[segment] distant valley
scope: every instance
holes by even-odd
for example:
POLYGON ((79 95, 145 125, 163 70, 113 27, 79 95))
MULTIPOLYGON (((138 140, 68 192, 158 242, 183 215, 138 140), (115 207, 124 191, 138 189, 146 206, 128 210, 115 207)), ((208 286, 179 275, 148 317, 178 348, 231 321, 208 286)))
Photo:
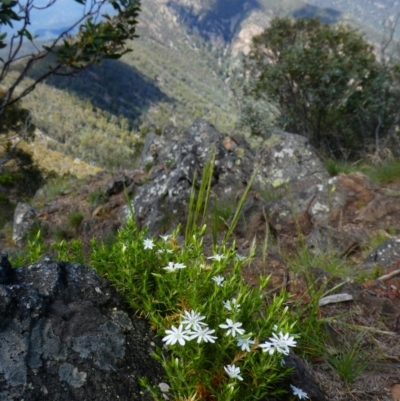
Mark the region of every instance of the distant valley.
MULTIPOLYGON (((52 78, 41 84, 23 102, 31 110, 35 124, 43 133, 56 140, 51 142, 53 148, 98 166, 112 169, 134 167, 145 133, 150 129, 161 130, 165 124, 188 125, 197 117, 203 117, 214 123, 221 131, 231 131, 238 121, 240 104, 230 86, 241 72, 241 53, 248 51, 252 36, 262 31, 274 16, 307 16, 318 15, 326 22, 343 22, 350 23, 367 33, 371 40, 379 42, 379 23, 372 23, 371 16, 377 9, 381 10, 379 17, 391 8, 399 8, 398 2, 390 0, 380 2, 381 8, 368 1, 363 14, 359 12, 362 2, 358 1, 348 2, 337 0, 315 0, 308 2, 289 0, 276 1, 270 0, 147 0, 142 2, 138 33, 141 37, 130 44, 133 50, 118 61, 106 61, 74 78, 52 78)), ((37 69, 46 68, 38 64, 37 69)))

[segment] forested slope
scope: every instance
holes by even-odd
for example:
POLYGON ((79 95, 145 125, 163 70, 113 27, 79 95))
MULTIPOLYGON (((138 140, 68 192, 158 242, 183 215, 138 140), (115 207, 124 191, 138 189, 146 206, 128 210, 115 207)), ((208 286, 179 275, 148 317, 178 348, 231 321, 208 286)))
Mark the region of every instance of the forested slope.
MULTIPOLYGON (((206 118, 215 124, 219 130, 228 131, 234 127, 240 115, 240 99, 235 98, 234 94, 240 96, 240 91, 232 91, 230 87, 241 70, 241 52, 249 43, 251 36, 267 26, 274 16, 290 16, 318 15, 332 22, 341 21, 349 22, 349 16, 328 8, 310 7, 307 3, 290 0, 278 2, 270 0, 231 3, 226 0, 188 1, 148 0, 142 4, 138 33, 140 37, 131 43, 133 51, 117 61, 106 61, 74 77, 54 77, 39 85, 24 101, 24 105, 32 111, 33 121, 45 134, 56 140, 52 146, 65 153, 82 159, 93 164, 111 169, 134 166, 145 133, 152 127, 160 131, 165 124, 189 125, 196 117, 206 118)), ((37 69, 46 68, 46 61, 41 65, 36 65, 37 69)))

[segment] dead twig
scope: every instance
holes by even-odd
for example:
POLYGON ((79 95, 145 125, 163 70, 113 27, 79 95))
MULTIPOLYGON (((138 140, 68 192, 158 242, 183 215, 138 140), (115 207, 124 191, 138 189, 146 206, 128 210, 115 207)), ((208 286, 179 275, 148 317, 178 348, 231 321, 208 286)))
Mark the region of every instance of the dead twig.
POLYGON ((384 281, 389 279, 399 274, 400 274, 400 269, 396 270, 395 270, 390 273, 389 273, 378 278, 377 280, 384 281))

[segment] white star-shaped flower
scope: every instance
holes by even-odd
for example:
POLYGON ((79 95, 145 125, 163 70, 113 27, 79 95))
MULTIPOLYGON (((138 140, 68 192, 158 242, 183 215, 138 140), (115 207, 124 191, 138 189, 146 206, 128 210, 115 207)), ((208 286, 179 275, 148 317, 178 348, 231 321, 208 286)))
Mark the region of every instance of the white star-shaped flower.
POLYGON ((295 395, 300 399, 305 399, 309 398, 307 394, 302 390, 301 389, 296 387, 292 385, 290 385, 290 386, 292 390, 294 395, 295 395))
POLYGON ((207 258, 208 259, 219 261, 220 261, 224 258, 227 257, 223 254, 216 254, 207 258))
POLYGON ((165 242, 169 241, 167 240, 172 236, 170 235, 160 235, 160 236, 165 242))
POLYGON ((184 314, 185 315, 180 315, 183 319, 180 324, 186 325, 186 329, 190 329, 197 330, 201 328, 201 326, 207 326, 207 324, 201 321, 205 319, 205 316, 200 316, 200 313, 198 313, 192 310, 190 311, 186 311, 185 309, 184 314))
POLYGON ((240 375, 240 368, 235 366, 233 363, 232 365, 230 365, 224 366, 224 369, 230 378, 238 379, 238 380, 242 381, 243 379, 240 375))
POLYGON ((210 330, 209 327, 198 327, 198 328, 191 332, 190 340, 197 338, 197 343, 200 343, 201 341, 214 343, 217 338, 216 336, 212 336, 210 335, 216 331, 214 330, 210 330))
POLYGON ((180 263, 169 262, 167 266, 163 267, 163 269, 167 270, 169 272, 173 272, 179 269, 185 268, 186 266, 184 264, 180 263))
POLYGON ((182 324, 180 324, 178 328, 174 326, 171 327, 171 330, 167 330, 164 332, 168 335, 161 339, 166 342, 167 345, 174 345, 177 341, 181 346, 185 345, 185 341, 189 341, 190 340, 189 331, 185 330, 184 329, 182 324))
POLYGON ((250 348, 254 343, 255 345, 255 341, 251 340, 249 337, 245 338, 246 337, 241 337, 237 339, 237 346, 239 346, 243 352, 244 351, 250 352, 250 348))
POLYGON ((225 329, 227 329, 226 337, 227 336, 230 334, 234 337, 238 334, 240 335, 244 334, 245 330, 240 328, 242 325, 242 323, 238 322, 234 322, 230 319, 226 319, 227 324, 222 324, 218 326, 225 329))
POLYGON ((269 352, 271 356, 274 352, 274 350, 285 355, 289 355, 289 347, 295 347, 297 344, 293 336, 290 336, 288 332, 284 335, 280 330, 279 334, 273 333, 271 337, 264 343, 259 346, 263 348, 263 352, 269 352))
POLYGON ((215 281, 218 286, 223 286, 223 283, 225 279, 223 276, 219 275, 217 276, 212 277, 212 280, 215 281))
POLYGON ((151 239, 144 239, 144 249, 148 249, 152 250, 155 245, 153 240, 151 239))
POLYGON ((233 298, 229 301, 223 301, 224 307, 229 310, 232 311, 240 311, 240 304, 238 304, 236 298, 233 298))
POLYGON ((274 354, 275 348, 272 343, 270 343, 266 341, 267 342, 261 343, 260 342, 259 347, 262 348, 263 352, 269 352, 270 355, 274 354))
POLYGON ((162 268, 170 272, 173 271, 177 270, 175 269, 175 265, 174 262, 169 262, 167 266, 166 266, 162 268))

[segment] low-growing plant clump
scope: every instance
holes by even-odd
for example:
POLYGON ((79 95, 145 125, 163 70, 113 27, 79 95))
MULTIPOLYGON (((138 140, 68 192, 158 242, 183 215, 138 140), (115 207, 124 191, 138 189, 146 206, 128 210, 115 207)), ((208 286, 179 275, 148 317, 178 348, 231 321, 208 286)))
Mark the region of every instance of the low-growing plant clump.
MULTIPOLYGON (((155 356, 163 363, 174 399, 206 399, 212 396, 219 400, 260 399, 264 396, 282 394, 285 390, 281 387, 282 379, 290 373, 290 368, 285 365, 285 357, 296 344, 297 322, 285 304, 289 295, 285 292, 269 297, 265 290, 269 278, 261 276, 258 288, 251 288, 241 279, 240 269, 249 259, 236 254, 234 245, 229 248, 224 245, 215 248, 213 256, 203 256, 202 237, 206 227, 194 234, 182 246, 178 245, 177 232, 164 236, 158 241, 146 237, 144 231, 139 231, 131 219, 118 236, 118 241, 109 249, 102 246, 94 246, 90 265, 126 290, 126 294, 132 305, 149 319, 150 323, 163 339, 168 351, 159 348, 155 356), (109 270, 109 265, 119 259, 118 268, 109 270)), ((156 399, 162 399, 156 389, 148 387, 156 399)))

